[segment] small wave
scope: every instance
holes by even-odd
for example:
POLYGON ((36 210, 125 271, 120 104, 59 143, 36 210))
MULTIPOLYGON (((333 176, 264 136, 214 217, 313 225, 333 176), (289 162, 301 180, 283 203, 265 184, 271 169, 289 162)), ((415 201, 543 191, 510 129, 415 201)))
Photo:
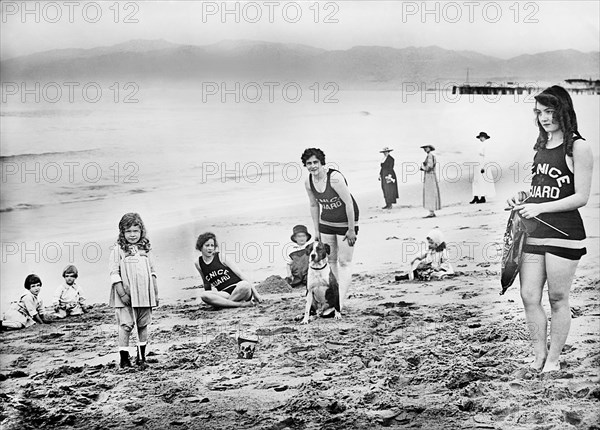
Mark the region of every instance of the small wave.
POLYGON ((68 116, 71 117, 84 117, 88 116, 93 112, 90 110, 70 110, 50 109, 45 110, 16 111, 4 111, 0 112, 0 117, 23 117, 27 118, 48 117, 68 116))
POLYGON ((82 187, 78 187, 78 189, 82 190, 93 191, 100 191, 112 188, 118 187, 118 185, 110 184, 103 184, 105 185, 99 184, 101 185, 91 185, 82 187))
POLYGON ((4 208, 0 208, 0 213, 11 212, 17 210, 22 210, 35 209, 40 207, 41 205, 22 203, 23 204, 18 204, 12 207, 4 208))
POLYGON ((19 159, 28 158, 32 158, 47 157, 60 155, 61 156, 70 156, 79 154, 92 153, 99 150, 101 148, 91 148, 93 149, 78 150, 62 151, 52 152, 30 153, 13 154, 13 155, 0 156, 0 162, 8 162, 13 161, 19 159))

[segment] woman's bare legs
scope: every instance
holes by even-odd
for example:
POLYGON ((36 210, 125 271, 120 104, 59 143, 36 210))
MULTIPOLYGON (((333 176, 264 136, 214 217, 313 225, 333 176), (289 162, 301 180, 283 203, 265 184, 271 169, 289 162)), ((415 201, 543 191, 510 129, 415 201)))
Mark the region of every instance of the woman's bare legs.
POLYGON ((340 302, 340 308, 343 309, 345 300, 346 300, 351 280, 352 270, 351 262, 352 262, 354 247, 353 246, 349 246, 347 240, 343 240, 343 236, 326 234, 321 234, 322 241, 330 246, 330 253, 328 260, 332 270, 339 284, 340 302))
POLYGON ((546 361, 542 371, 546 372, 560 369, 559 360, 559 356, 565 344, 570 330, 571 320, 571 315, 569 301, 569 293, 579 260, 571 260, 547 253, 545 256, 546 260, 546 268, 548 287, 548 295, 551 307, 550 347, 546 361))
POLYGON ((250 300, 252 297, 252 285, 248 282, 244 281, 240 281, 230 295, 224 292, 205 291, 201 292, 201 299, 206 303, 212 306, 222 308, 243 307, 252 306, 253 304, 250 300))
POLYGON ((519 272, 521 287, 520 292, 524 307, 526 319, 534 349, 535 360, 531 367, 537 370, 541 370, 544 366, 548 353, 546 344, 547 340, 547 318, 541 303, 543 287, 546 281, 546 267, 544 255, 525 253, 523 256, 523 261, 519 272))

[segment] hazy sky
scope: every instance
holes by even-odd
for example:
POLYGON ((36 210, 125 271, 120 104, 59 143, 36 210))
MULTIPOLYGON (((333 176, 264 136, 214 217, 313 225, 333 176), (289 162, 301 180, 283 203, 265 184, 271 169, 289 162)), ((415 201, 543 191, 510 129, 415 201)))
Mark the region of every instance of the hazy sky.
POLYGON ((329 49, 346 49, 358 45, 376 45, 398 47, 436 45, 446 49, 474 51, 503 58, 552 50, 573 48, 585 52, 600 50, 600 1, 458 1, 454 2, 418 1, 378 1, 294 2, 272 1, 242 2, 159 1, 111 2, 44 2, 2 1, 0 56, 6 58, 60 48, 86 48, 111 45, 133 39, 164 39, 172 42, 199 45, 215 43, 225 39, 247 39, 304 44, 329 49))

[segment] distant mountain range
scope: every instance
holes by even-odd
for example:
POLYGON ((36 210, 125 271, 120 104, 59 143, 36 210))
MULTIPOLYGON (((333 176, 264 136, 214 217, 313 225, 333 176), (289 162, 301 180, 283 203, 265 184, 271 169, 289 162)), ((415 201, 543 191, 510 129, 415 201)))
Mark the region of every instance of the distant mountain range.
POLYGON ((555 82, 570 78, 598 78, 600 67, 600 52, 585 53, 574 50, 561 50, 520 56, 505 60, 471 51, 456 51, 443 49, 435 46, 398 48, 375 46, 357 46, 347 50, 325 50, 304 45, 242 40, 228 40, 205 46, 181 45, 162 40, 134 40, 112 46, 87 49, 59 49, 0 61, 0 71, 3 82, 39 80, 47 81, 86 80, 118 81, 131 80, 140 82, 155 81, 176 81, 235 80, 256 81, 337 82, 343 88, 398 88, 405 82, 446 83, 451 82, 464 83, 468 68, 470 83, 515 81, 520 82, 555 82))

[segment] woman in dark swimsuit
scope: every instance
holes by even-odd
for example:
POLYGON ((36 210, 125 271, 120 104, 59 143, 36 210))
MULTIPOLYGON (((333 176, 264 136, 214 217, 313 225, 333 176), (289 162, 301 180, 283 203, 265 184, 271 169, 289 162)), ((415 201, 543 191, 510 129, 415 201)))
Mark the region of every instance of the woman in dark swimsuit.
POLYGON ((560 369, 559 356, 569 333, 571 322, 569 293, 579 259, 587 252, 584 246, 585 230, 578 209, 586 205, 589 197, 593 167, 593 155, 591 149, 578 132, 577 121, 571 98, 565 89, 554 85, 536 96, 535 112, 539 135, 534 147, 536 151, 532 170, 533 176, 529 193, 521 192, 507 201, 509 205, 516 208, 521 216, 527 219, 536 217, 545 223, 537 222, 535 229, 530 234, 524 248, 523 262, 520 271, 521 293, 527 321, 534 346, 535 359, 532 368, 546 372, 560 369), (543 288, 547 280, 551 311, 550 348, 547 348, 547 318, 541 303, 543 288))
POLYGON ((260 302, 261 298, 252 284, 246 280, 246 278, 233 262, 221 260, 217 247, 216 238, 213 233, 203 233, 197 238, 196 249, 202 253, 196 262, 195 260, 195 266, 199 273, 203 281, 205 291, 201 292, 201 299, 206 303, 215 307, 245 307, 253 305, 253 301, 260 302))
POLYGON ((351 279, 351 265, 355 243, 357 239, 359 211, 356 202, 350 193, 345 178, 339 171, 325 166, 325 154, 319 148, 307 148, 301 156, 303 164, 308 170, 310 174, 305 183, 305 187, 309 198, 311 214, 316 235, 323 243, 329 244, 331 251, 328 259, 334 274, 338 280, 340 292, 340 306, 342 307, 346 297, 351 279))

